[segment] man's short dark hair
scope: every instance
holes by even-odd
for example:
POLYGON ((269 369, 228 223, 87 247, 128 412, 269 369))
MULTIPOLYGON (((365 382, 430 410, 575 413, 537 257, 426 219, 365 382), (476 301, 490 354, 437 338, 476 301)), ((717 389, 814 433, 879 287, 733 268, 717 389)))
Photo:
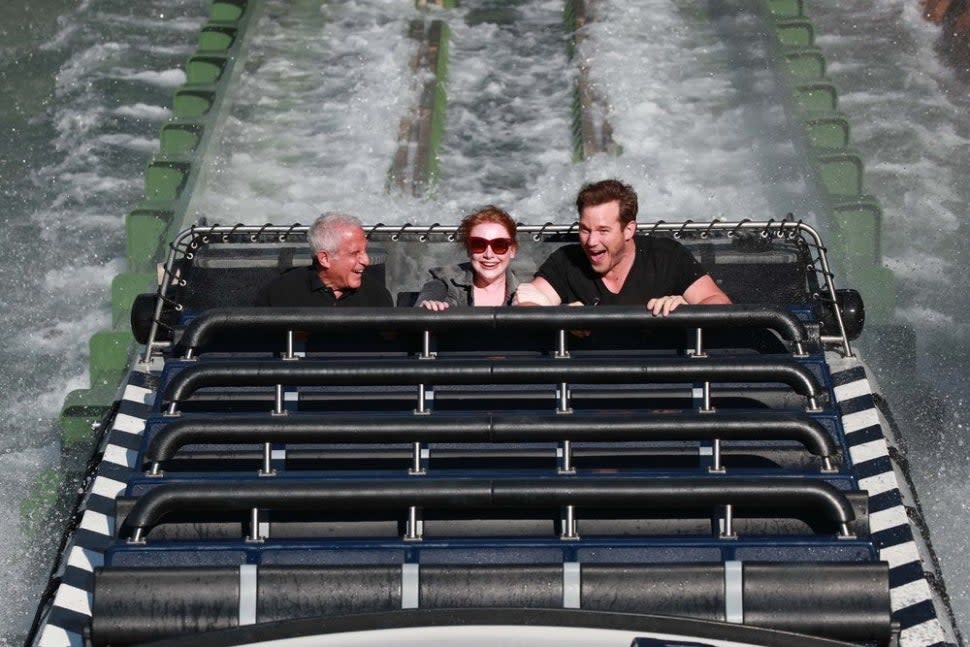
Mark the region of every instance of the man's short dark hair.
POLYGON ((620 224, 624 226, 630 222, 635 220, 638 213, 638 202, 637 195, 631 186, 614 179, 610 179, 583 185, 576 199, 577 212, 581 215, 583 210, 588 207, 597 206, 615 201, 619 203, 620 224))

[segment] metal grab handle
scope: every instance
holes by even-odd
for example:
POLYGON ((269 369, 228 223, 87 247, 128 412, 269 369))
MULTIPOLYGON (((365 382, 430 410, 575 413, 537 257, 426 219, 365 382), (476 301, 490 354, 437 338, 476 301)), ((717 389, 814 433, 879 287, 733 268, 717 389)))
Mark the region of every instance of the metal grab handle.
POLYGON ((364 419, 348 416, 295 415, 272 418, 268 416, 219 419, 204 418, 175 420, 153 435, 144 453, 144 462, 155 463, 173 458, 180 448, 196 443, 221 444, 274 442, 300 444, 323 443, 426 443, 555 442, 565 439, 588 442, 695 440, 791 440, 799 442, 812 454, 831 461, 839 450, 823 424, 804 414, 772 411, 737 413, 725 410, 716 417, 697 413, 652 415, 643 414, 620 418, 575 413, 570 416, 551 414, 540 416, 449 416, 441 414, 418 418, 408 415, 364 419))
POLYGON ((855 513, 845 493, 825 481, 776 478, 743 479, 739 478, 629 479, 569 477, 548 479, 389 479, 376 483, 353 480, 249 480, 194 483, 185 482, 161 484, 139 497, 119 529, 119 536, 139 540, 169 514, 177 512, 242 511, 260 510, 348 512, 374 514, 396 513, 415 507, 435 509, 491 508, 496 509, 573 506, 577 509, 641 509, 682 511, 711 509, 730 504, 743 511, 766 510, 796 517, 802 513, 821 513, 844 529, 855 519, 855 513))
POLYGON ((248 361, 212 361, 190 365, 178 372, 164 388, 162 401, 170 405, 189 398, 198 389, 217 386, 283 386, 465 384, 557 384, 563 382, 585 384, 685 383, 705 382, 784 383, 813 402, 824 392, 812 370, 792 359, 779 358, 743 357, 727 359, 616 359, 607 361, 582 359, 513 360, 499 361, 472 359, 445 363, 399 360, 381 360, 363 364, 351 360, 285 362, 278 360, 248 361))
POLYGON ((191 321, 180 339, 179 346, 187 351, 198 352, 224 332, 254 331, 269 333, 296 330, 309 333, 371 330, 369 331, 433 332, 489 330, 548 330, 573 329, 596 330, 637 329, 743 328, 773 330, 786 340, 799 344, 808 341, 806 329, 797 317, 780 306, 731 304, 727 305, 682 306, 665 317, 656 317, 641 306, 603 306, 595 308, 573 308, 565 306, 542 308, 497 308, 451 309, 441 312, 432 312, 421 309, 381 308, 344 308, 331 310, 315 308, 218 308, 207 310, 191 321))

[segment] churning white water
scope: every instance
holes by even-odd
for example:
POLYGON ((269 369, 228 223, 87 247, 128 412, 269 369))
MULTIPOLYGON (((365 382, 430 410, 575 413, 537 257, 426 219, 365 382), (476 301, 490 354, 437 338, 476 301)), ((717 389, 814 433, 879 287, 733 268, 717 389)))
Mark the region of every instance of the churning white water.
POLYGON ((194 48, 195 36, 207 13, 208 0, 35 0, 9 1, 0 6, 0 76, 4 88, 0 106, 0 194, 3 198, 4 251, 0 260, 0 408, 0 570, 4 575, 4 603, 0 608, 0 645, 22 644, 50 570, 64 519, 42 520, 21 507, 28 496, 62 466, 56 422, 66 392, 87 386, 88 338, 110 326, 110 282, 124 267, 124 213, 141 196, 144 166, 157 146, 159 127, 169 117, 172 89, 185 79, 181 66, 194 48))

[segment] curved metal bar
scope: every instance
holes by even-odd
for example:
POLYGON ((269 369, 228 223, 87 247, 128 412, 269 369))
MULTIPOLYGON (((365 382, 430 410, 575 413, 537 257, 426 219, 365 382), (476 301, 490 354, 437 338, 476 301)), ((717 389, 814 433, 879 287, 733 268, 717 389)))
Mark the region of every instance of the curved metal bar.
POLYGON ((196 443, 215 444, 260 443, 269 441, 295 444, 308 443, 376 443, 445 442, 454 443, 572 441, 597 442, 692 440, 790 440, 799 442, 813 455, 831 459, 838 452, 835 443, 822 424, 803 414, 769 411, 752 414, 725 412, 718 416, 690 413, 656 416, 640 415, 621 418, 579 414, 574 415, 443 417, 420 419, 410 416, 391 416, 363 420, 358 416, 294 416, 286 418, 253 417, 222 419, 182 419, 171 423, 154 435, 144 454, 145 462, 154 463, 172 459, 180 448, 196 443))
POLYGON ((201 388, 220 386, 287 386, 465 384, 556 384, 564 382, 586 384, 687 383, 703 382, 784 383, 801 395, 811 398, 819 397, 824 391, 812 371, 793 360, 754 357, 725 360, 705 358, 675 359, 619 359, 610 361, 575 359, 566 362, 554 359, 513 361, 471 360, 442 362, 427 362, 403 360, 381 360, 363 364, 347 360, 331 361, 305 360, 298 363, 271 360, 238 362, 215 360, 187 367, 177 373, 165 387, 162 403, 180 403, 201 388))
POLYGON ((436 509, 561 507, 567 505, 590 509, 638 509, 684 511, 702 510, 724 505, 733 505, 736 512, 766 511, 797 518, 804 514, 823 514, 836 524, 847 524, 855 520, 855 511, 845 494, 827 482, 777 478, 706 478, 637 480, 610 478, 557 477, 540 479, 386 479, 379 482, 327 479, 301 480, 244 480, 195 483, 186 482, 162 484, 151 489, 136 502, 119 529, 119 538, 143 536, 170 514, 177 512, 241 511, 260 510, 349 512, 376 515, 399 512, 413 506, 436 509))
POLYGON ((304 308, 219 308, 203 312, 186 327, 179 344, 181 348, 199 350, 224 331, 257 331, 261 333, 282 333, 288 330, 298 330, 309 333, 320 332, 373 330, 424 331, 438 332, 477 329, 523 329, 546 330, 571 329, 597 330, 625 328, 641 329, 674 328, 742 328, 774 330, 785 339, 799 344, 809 339, 805 327, 796 316, 779 306, 732 305, 684 305, 666 317, 655 317, 645 307, 625 306, 606 306, 589 309, 564 306, 547 308, 495 308, 451 309, 441 312, 432 312, 422 309, 343 308, 339 309, 304 308))

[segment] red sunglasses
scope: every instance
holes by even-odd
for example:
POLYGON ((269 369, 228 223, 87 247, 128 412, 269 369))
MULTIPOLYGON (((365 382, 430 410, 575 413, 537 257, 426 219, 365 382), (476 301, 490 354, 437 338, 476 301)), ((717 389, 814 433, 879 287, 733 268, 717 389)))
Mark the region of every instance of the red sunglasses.
POLYGON ((507 253, 513 244, 512 240, 508 238, 487 239, 479 237, 471 237, 466 240, 466 245, 469 251, 474 254, 484 253, 489 246, 494 254, 501 255, 507 253))

